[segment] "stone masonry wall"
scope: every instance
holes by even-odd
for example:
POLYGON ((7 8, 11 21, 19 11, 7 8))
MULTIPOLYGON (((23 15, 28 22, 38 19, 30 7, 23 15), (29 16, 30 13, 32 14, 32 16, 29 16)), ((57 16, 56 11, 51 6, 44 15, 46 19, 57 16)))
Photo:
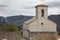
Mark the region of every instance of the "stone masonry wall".
POLYGON ((30 34, 30 40, 57 40, 57 36, 58 34, 54 32, 34 32, 36 33, 33 32, 31 33, 30 34))
POLYGON ((0 32, 0 40, 6 39, 9 40, 20 40, 21 36, 20 32, 0 32))

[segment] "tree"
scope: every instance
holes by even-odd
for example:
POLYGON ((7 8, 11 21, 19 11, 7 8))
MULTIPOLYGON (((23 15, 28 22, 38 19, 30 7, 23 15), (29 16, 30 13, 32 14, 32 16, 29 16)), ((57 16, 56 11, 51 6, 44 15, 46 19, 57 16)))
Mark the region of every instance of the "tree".
POLYGON ((19 31, 19 27, 18 29, 17 25, 10 23, 6 24, 6 28, 5 26, 6 31, 19 31))
POLYGON ((1 24, 0 25, 0 31, 5 31, 6 29, 5 30, 5 25, 1 24))

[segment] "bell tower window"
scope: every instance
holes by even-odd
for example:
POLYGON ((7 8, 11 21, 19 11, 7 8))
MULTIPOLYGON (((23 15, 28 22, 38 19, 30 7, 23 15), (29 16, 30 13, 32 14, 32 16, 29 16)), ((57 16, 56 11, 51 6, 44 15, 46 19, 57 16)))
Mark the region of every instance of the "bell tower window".
POLYGON ((41 17, 44 17, 44 10, 42 8, 41 13, 42 13, 41 17))
POLYGON ((43 25, 43 23, 40 24, 43 25))

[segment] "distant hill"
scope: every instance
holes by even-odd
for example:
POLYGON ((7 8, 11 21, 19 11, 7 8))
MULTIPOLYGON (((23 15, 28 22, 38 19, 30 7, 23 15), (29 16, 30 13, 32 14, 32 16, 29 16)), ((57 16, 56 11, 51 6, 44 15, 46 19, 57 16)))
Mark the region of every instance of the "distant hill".
POLYGON ((26 21, 34 17, 32 16, 25 16, 21 15, 19 16, 15 16, 7 17, 8 22, 14 23, 18 25, 20 25, 24 23, 26 21))
MULTIPOLYGON (((19 26, 21 25, 26 21, 34 17, 35 16, 27 16, 22 15, 18 16, 12 16, 4 18, 5 17, 0 17, 0 24, 11 23, 13 23, 19 26)), ((57 31, 60 32, 60 15, 52 15, 48 16, 48 18, 49 19, 57 24, 57 31)))
POLYGON ((5 24, 6 22, 5 18, 1 16, 0 17, 0 24, 5 24))

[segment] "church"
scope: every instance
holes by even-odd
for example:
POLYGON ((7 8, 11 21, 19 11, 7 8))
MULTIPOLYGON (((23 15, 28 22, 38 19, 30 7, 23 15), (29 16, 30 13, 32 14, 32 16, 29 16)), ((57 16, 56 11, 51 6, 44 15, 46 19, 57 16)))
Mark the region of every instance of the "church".
POLYGON ((27 40, 57 40, 58 38, 57 39, 58 34, 56 30, 57 29, 57 25, 52 21, 48 19, 48 5, 44 4, 40 4, 36 6, 35 5, 36 11, 36 16, 33 18, 25 22, 24 21, 23 28, 23 38, 25 38, 27 40))

